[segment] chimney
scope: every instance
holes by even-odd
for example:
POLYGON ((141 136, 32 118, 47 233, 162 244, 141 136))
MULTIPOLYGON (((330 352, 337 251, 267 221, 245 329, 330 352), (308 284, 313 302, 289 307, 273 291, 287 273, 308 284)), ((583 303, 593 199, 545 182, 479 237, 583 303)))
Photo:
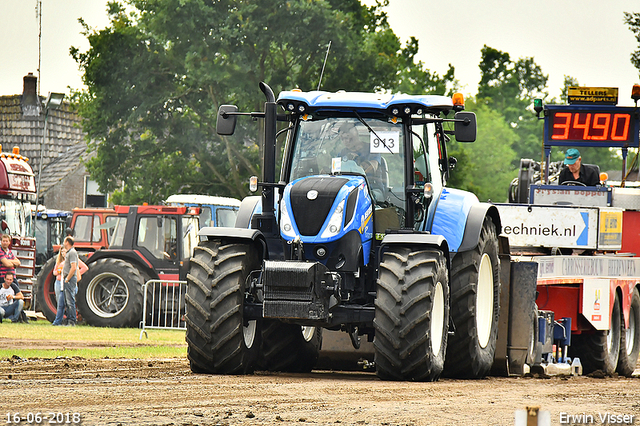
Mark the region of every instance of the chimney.
POLYGON ((24 118, 29 117, 39 117, 41 109, 41 103, 36 93, 37 87, 37 78, 31 72, 23 78, 23 91, 21 103, 22 112, 24 118))

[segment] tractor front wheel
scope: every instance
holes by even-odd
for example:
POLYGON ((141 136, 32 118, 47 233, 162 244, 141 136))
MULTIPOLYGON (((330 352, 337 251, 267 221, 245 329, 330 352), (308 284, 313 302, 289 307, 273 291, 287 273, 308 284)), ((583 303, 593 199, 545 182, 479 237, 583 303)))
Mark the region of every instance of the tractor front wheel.
POLYGON ((254 369, 258 351, 260 347, 260 324, 255 320, 245 320, 243 309, 247 279, 252 271, 260 269, 261 263, 257 250, 249 244, 227 244, 215 239, 215 241, 202 241, 195 249, 194 254, 190 261, 190 268, 187 278, 188 285, 186 299, 187 308, 186 321, 186 339, 188 346, 188 357, 192 371, 196 373, 229 374, 248 374, 254 369))
POLYGON ((444 366, 444 356, 447 342, 449 310, 449 287, 446 261, 442 252, 434 250, 413 251, 407 248, 393 248, 384 253, 380 268, 380 273, 377 283, 377 292, 374 323, 375 331, 374 344, 376 371, 379 378, 389 380, 435 381, 439 378, 444 366))

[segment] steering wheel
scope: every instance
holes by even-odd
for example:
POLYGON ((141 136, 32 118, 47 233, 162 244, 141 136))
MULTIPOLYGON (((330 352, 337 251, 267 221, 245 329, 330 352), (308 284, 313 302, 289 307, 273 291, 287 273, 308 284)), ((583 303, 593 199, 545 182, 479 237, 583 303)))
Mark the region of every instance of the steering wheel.
POLYGON ((581 182, 577 181, 566 181, 564 182, 563 182, 559 185, 576 186, 581 186, 586 187, 587 185, 581 182))

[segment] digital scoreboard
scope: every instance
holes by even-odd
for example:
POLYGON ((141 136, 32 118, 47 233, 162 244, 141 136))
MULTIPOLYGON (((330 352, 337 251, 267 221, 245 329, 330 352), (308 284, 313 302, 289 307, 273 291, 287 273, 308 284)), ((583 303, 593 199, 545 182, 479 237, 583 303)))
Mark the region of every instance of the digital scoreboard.
POLYGON ((637 109, 632 107, 621 107, 602 105, 547 105, 545 113, 545 145, 612 147, 639 147, 639 113, 637 109))

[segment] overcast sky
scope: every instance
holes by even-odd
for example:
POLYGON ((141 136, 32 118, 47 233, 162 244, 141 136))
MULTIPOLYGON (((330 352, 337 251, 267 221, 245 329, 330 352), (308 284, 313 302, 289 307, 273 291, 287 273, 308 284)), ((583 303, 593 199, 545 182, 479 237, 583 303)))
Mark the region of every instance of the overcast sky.
MULTIPOLYGON (((632 85, 640 82, 638 70, 630 64, 630 54, 639 47, 634 35, 623 22, 623 12, 640 12, 640 0, 539 0, 523 2, 508 0, 459 0, 455 2, 424 0, 391 0, 387 10, 391 27, 403 42, 412 36, 418 37, 420 48, 418 57, 431 70, 443 75, 451 62, 465 94, 476 94, 479 78, 480 51, 484 45, 509 53, 513 60, 531 56, 549 78, 548 86, 552 96, 559 95, 565 75, 570 75, 586 86, 620 87, 620 105, 633 105, 629 98, 632 85)), ((69 93, 68 87, 82 88, 81 77, 76 64, 69 55, 69 46, 75 46, 85 50, 89 47, 77 20, 81 16, 91 27, 102 28, 107 24, 106 0, 43 0, 42 26, 41 93, 44 97, 49 91, 69 93)), ((36 0, 0 0, 0 96, 22 93, 22 79, 29 71, 37 75, 38 61, 38 22, 36 18, 36 0)), ((364 0, 370 5, 373 0, 364 0)))

